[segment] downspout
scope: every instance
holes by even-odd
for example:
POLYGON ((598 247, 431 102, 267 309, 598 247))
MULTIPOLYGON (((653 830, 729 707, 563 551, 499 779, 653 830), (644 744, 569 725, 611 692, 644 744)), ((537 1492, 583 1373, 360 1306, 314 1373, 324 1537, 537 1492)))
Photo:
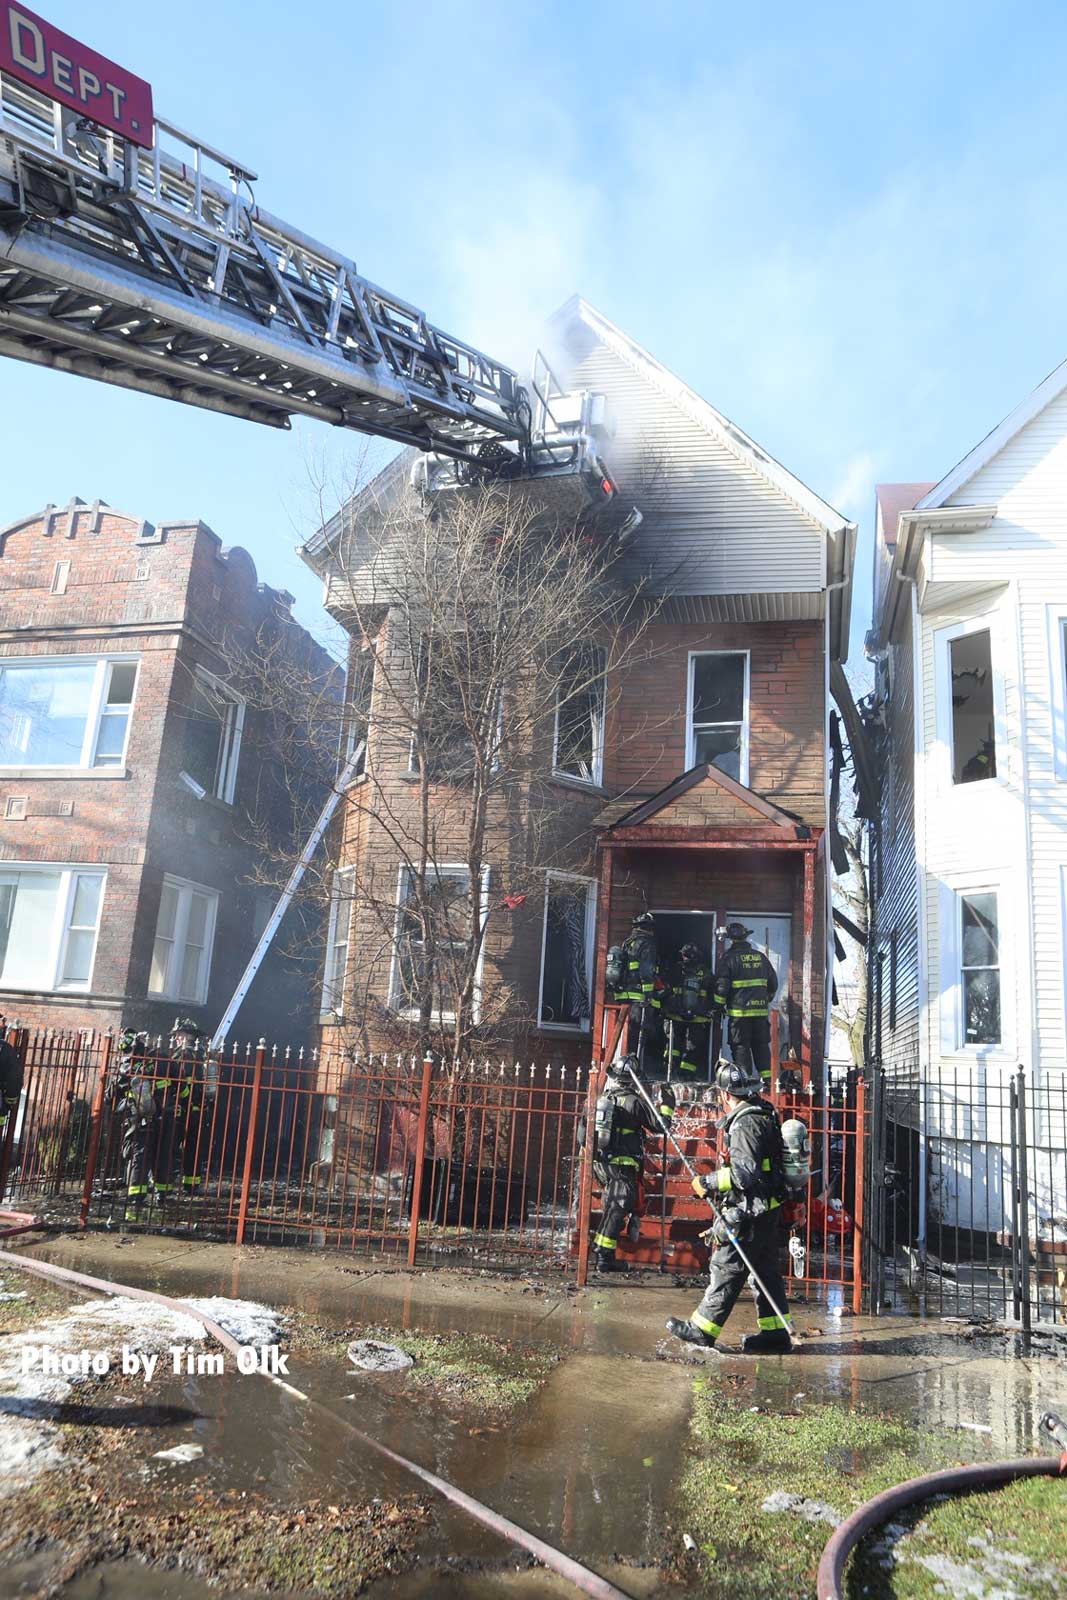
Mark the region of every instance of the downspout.
POLYGON ((1019 734, 1018 746, 1021 763, 1020 781, 1023 812, 1023 865, 1022 886, 1027 909, 1026 918, 1028 945, 1028 975, 1031 1051, 1030 1067, 1032 1073, 1040 1070, 1040 1039, 1037 1006, 1038 961, 1034 903, 1034 895, 1026 890, 1033 883, 1032 866, 1033 853, 1032 818, 1030 799, 1027 723, 1027 705, 1024 648, 1022 633, 1021 604, 1017 580, 1011 579, 1008 590, 1014 602, 1019 734))
MULTIPOLYGON (((829 1103, 834 967, 833 893, 834 873, 830 843, 830 768, 829 764, 831 691, 830 686, 830 663, 831 651, 830 628, 832 607, 827 597, 824 616, 824 813, 826 820, 825 845, 825 933, 826 943, 824 989, 824 1037, 822 1083, 824 1105, 829 1103)), ((849 586, 852 579, 846 576, 825 586, 826 597, 849 586)), ((828 1155, 824 1150, 824 1170, 828 1170, 828 1155)), ((848 560, 847 549, 843 559, 848 560)))
POLYGON ((921 618, 918 607, 916 579, 900 576, 899 581, 909 583, 911 591, 913 706, 913 832, 915 848, 917 940, 916 963, 918 1011, 919 1137, 919 1208, 917 1244, 920 1251, 925 1251, 927 1235, 927 1193, 928 1161, 927 1138, 927 1099, 929 1055, 929 1034, 927 960, 926 876, 924 867, 926 827, 924 742, 925 710, 925 688, 921 642, 921 618))

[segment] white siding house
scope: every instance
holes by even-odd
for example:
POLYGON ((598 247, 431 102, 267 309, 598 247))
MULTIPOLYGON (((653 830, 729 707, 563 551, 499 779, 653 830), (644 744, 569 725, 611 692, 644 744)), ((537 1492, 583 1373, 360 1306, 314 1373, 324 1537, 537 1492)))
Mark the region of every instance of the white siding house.
POLYGON ((1067 744, 1064 630, 1067 623, 1067 362, 937 485, 883 485, 878 492, 873 626, 866 645, 875 662, 881 747, 880 857, 873 869, 876 909, 872 1049, 889 1076, 891 1115, 911 1121, 931 1164, 925 1176, 931 1223, 1003 1233, 1010 1176, 1008 1114, 1010 1078, 1021 1065, 1033 1087, 1054 1086, 1032 1139, 1048 1156, 1032 1176, 1038 1215, 1030 1227, 1040 1233, 1067 1204, 1062 1089, 1067 1071, 1064 920, 1067 890, 1067 744))

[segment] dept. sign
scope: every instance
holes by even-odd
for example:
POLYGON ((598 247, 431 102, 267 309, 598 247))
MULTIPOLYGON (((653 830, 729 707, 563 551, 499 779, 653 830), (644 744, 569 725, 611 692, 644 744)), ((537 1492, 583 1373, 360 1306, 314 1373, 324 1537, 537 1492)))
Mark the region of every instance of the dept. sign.
POLYGON ((151 86, 48 23, 14 0, 0 0, 0 70, 35 88, 53 100, 148 149, 153 144, 153 114, 151 86))

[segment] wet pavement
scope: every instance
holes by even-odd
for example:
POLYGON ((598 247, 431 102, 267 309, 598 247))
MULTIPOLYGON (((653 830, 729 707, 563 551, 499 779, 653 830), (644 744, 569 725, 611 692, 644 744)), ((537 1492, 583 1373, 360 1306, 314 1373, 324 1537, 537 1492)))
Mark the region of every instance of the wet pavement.
MULTIPOLYGON (((219 1295, 297 1309, 324 1324, 452 1333, 460 1330, 543 1347, 563 1356, 531 1400, 508 1420, 475 1430, 460 1404, 414 1402, 404 1392, 405 1374, 353 1373, 344 1361, 315 1355, 291 1357, 291 1379, 337 1414, 615 1580, 634 1597, 671 1593, 658 1576, 675 1484, 685 1458, 694 1375, 729 1386, 751 1406, 773 1411, 823 1402, 903 1413, 922 1427, 960 1430, 960 1457, 978 1460, 1039 1450, 1036 1421, 1045 1408, 1067 1411, 1067 1346, 1057 1356, 1021 1355, 1012 1340, 958 1324, 853 1317, 814 1304, 793 1312, 803 1344, 791 1357, 758 1359, 702 1354, 662 1342, 665 1317, 688 1313, 700 1292, 652 1277, 567 1292, 555 1279, 499 1279, 476 1272, 408 1272, 332 1256, 149 1239, 125 1243, 84 1234, 29 1247, 27 1253, 124 1283, 179 1295, 219 1295)), ((178 1404, 196 1413, 194 1420, 156 1430, 152 1450, 188 1441, 203 1446, 204 1457, 184 1467, 137 1464, 136 1471, 169 1471, 176 1487, 263 1490, 284 1504, 343 1493, 347 1498, 409 1494, 411 1478, 369 1453, 342 1427, 255 1378, 227 1375, 153 1385, 152 1402, 178 1404)), ((566 1595, 570 1587, 526 1566, 500 1539, 438 1502, 435 1532, 421 1549, 427 1568, 371 1586, 374 1600, 405 1600, 418 1595, 566 1595), (460 1557, 463 1571, 441 1565, 460 1557)), ((111 1565, 77 1578, 59 1591, 68 1600, 124 1600, 127 1595, 179 1600, 204 1591, 185 1577, 111 1565)), ((744 1303, 727 1329, 731 1342, 753 1327, 754 1309, 744 1303)))

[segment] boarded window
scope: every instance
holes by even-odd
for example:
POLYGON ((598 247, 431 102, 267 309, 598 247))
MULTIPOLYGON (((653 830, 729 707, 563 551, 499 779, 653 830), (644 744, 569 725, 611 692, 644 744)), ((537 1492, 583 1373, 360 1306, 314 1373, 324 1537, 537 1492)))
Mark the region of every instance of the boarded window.
POLYGON ((952 747, 953 783, 964 784, 996 777, 996 762, 993 685, 990 631, 983 630, 953 639, 949 645, 952 709, 952 747))
POLYGON ((539 1021, 543 1025, 589 1029, 591 1024, 590 982, 595 896, 593 882, 551 874, 547 883, 539 1021))
POLYGON ((998 903, 996 891, 989 891, 960 894, 961 930, 960 934, 963 1044, 967 1046, 995 1045, 1001 1043, 1001 981, 1000 977, 998 903))

